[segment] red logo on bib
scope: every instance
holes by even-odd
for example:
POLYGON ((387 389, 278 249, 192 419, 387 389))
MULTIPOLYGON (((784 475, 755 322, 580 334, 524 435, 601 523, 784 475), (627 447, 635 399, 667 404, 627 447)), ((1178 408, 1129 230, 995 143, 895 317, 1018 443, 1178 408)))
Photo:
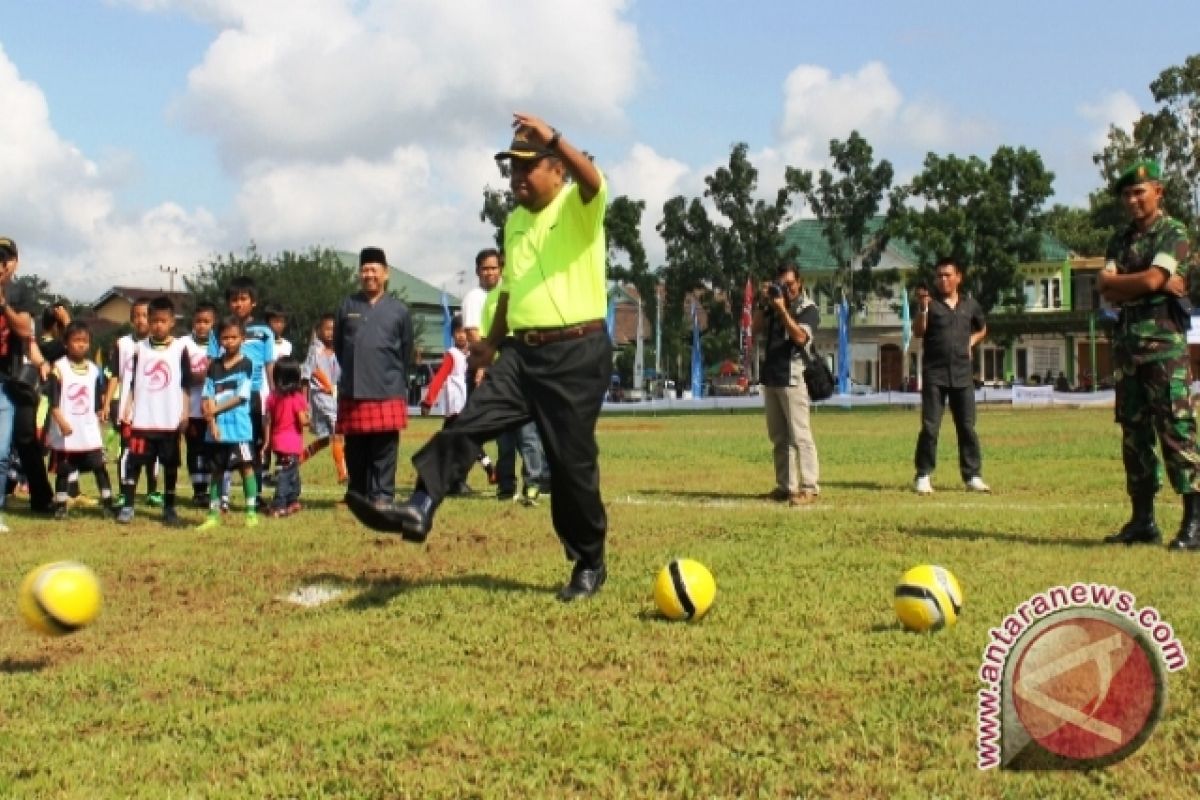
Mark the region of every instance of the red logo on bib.
POLYGON ((69 406, 69 413, 74 416, 78 416, 87 415, 92 409, 89 387, 81 384, 76 384, 67 391, 67 398, 69 406))
POLYGON ((146 380, 146 385, 149 391, 156 392, 166 389, 172 383, 172 376, 170 368, 165 361, 157 361, 147 365, 143 373, 146 380))

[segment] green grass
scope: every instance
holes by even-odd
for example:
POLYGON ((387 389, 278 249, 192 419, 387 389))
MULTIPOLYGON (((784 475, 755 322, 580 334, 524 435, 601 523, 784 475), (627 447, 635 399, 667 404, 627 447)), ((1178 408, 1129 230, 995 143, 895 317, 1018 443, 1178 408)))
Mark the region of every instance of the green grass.
MULTIPOLYGON (((12 533, 0 539, 0 586, 7 600, 0 637, 0 795, 4 797, 1077 797, 1193 797, 1200 793, 1200 698, 1194 670, 1170 676, 1168 710, 1150 741, 1128 761, 1091 773, 980 773, 975 768, 976 677, 988 629, 1040 589, 1081 580, 1119 585, 1160 610, 1186 646, 1200 649, 1200 607, 1195 598, 1200 556, 1092 546, 1127 517, 1117 433, 1109 411, 983 409, 979 423, 991 496, 967 495, 958 480, 952 426, 947 418, 932 499, 910 493, 916 410, 819 411, 813 419, 823 468, 821 500, 813 507, 790 509, 756 499, 773 485, 764 421, 757 414, 602 418, 602 483, 610 520, 610 580, 591 602, 566 607, 552 598, 568 569, 550 526, 548 505, 529 510, 482 497, 446 501, 427 547, 364 532, 341 507, 326 456, 305 468, 307 510, 295 518, 203 533, 163 530, 148 509, 128 528, 98 521, 95 510, 79 509, 65 528, 11 513, 12 533), (106 608, 94 627, 64 639, 38 638, 17 619, 14 594, 24 572, 41 562, 68 558, 89 563, 105 583, 106 608), (907 566, 939 562, 958 574, 967 598, 959 626, 931 637, 901 633, 890 610, 892 585, 907 566), (709 564, 720 585, 715 609, 699 624, 666 623, 654 613, 649 590, 657 569, 676 554, 709 564), (273 599, 313 581, 346 585, 351 591, 330 605, 305 610, 273 599)), ((439 425, 418 419, 403 440, 402 486, 413 479, 407 458, 439 425)), ((1179 523, 1179 503, 1165 492, 1158 507, 1165 530, 1179 523)))

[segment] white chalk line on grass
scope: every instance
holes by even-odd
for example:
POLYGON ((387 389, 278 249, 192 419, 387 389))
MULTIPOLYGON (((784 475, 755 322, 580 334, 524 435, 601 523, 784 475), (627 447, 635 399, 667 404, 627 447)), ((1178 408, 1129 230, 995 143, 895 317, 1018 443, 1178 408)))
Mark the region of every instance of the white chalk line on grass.
MULTIPOLYGON (((603 497, 605 504, 653 507, 690 507, 744 509, 782 509, 789 513, 804 512, 837 512, 842 514, 856 512, 874 512, 880 507, 875 503, 840 503, 831 499, 826 495, 809 505, 790 507, 783 503, 766 500, 707 497, 700 498, 683 496, 674 498, 626 494, 603 497)), ((911 496, 905 500, 904 507, 919 507, 933 509, 982 511, 1027 511, 1099 509, 1110 508, 1113 504, 1090 502, 1013 502, 991 495, 989 499, 968 502, 911 496)), ((302 498, 309 497, 320 499, 340 499, 345 491, 310 490, 305 488, 302 498)), ((490 500, 495 496, 481 492, 469 497, 490 500)), ((541 499, 540 506, 549 507, 549 497, 541 499)), ((893 506, 898 499, 889 497, 886 502, 893 506)))

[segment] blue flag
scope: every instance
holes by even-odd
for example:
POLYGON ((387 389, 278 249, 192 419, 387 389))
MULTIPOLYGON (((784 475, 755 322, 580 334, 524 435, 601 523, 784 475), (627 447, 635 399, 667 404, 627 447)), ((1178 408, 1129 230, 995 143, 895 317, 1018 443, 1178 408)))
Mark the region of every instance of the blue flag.
POLYGON ((615 301, 610 297, 608 302, 607 317, 607 331, 611 342, 615 343, 615 301))
POLYGON ((839 394, 850 394, 850 365, 849 320, 850 308, 844 297, 837 307, 838 339, 837 376, 837 389, 839 394))
POLYGON ((911 320, 909 298, 906 290, 902 292, 901 302, 902 338, 902 350, 905 354, 909 349, 912 336, 912 324, 911 320))
POLYGON ((700 342, 700 332, 698 318, 698 305, 694 300, 692 308, 692 321, 693 327, 692 340, 691 383, 694 398, 700 399, 703 394, 703 371, 702 352, 700 342))
POLYGON ((444 316, 443 324, 444 344, 444 348, 447 352, 453 348, 452 317, 449 307, 447 293, 443 290, 441 294, 441 300, 444 316))

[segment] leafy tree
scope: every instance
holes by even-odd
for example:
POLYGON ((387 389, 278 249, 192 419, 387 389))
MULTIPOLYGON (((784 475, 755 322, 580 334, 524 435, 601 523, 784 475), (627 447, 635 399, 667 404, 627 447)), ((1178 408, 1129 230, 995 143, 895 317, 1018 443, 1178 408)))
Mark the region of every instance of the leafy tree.
POLYGON ((915 248, 919 261, 915 280, 932 284, 933 266, 941 256, 953 256, 965 270, 964 286, 987 311, 1006 299, 1020 300, 1017 290, 1017 265, 1040 258, 1041 238, 1045 227, 1042 206, 1052 192, 1053 174, 1046 170, 1039 154, 1033 150, 1001 146, 987 162, 975 156, 964 158, 927 154, 921 173, 895 195, 888 226, 892 235, 904 238, 915 248), (897 201, 915 199, 916 204, 897 201))
MULTIPOLYGON (((516 201, 511 189, 495 189, 488 185, 483 189, 483 205, 480 211, 480 221, 492 224, 494 231, 494 238, 497 249, 503 250, 504 244, 504 227, 509 215, 516 206, 516 201)), ((503 178, 507 180, 510 175, 510 166, 504 161, 498 163, 503 178)))
POLYGON ((874 276, 872 271, 878 264, 887 245, 888 235, 875 221, 885 195, 891 187, 894 173, 891 163, 885 159, 875 163, 872 146, 856 131, 852 131, 846 142, 831 140, 829 149, 834 171, 822 169, 816 179, 811 171, 788 168, 786 174, 787 182, 805 198, 821 224, 821 228, 835 262, 836 271, 831 283, 835 295, 845 296, 855 307, 860 307, 867 298, 880 290, 881 281, 894 280, 894 276, 874 276), (854 272, 853 261, 861 255, 859 271, 854 272))
POLYGON ((286 251, 266 258, 252 244, 241 256, 233 253, 215 258, 193 275, 184 276, 184 284, 194 303, 204 299, 213 302, 222 313, 226 307, 224 289, 234 277, 247 276, 254 279, 259 289, 259 299, 255 315, 260 320, 264 306, 270 303, 279 304, 287 312, 289 322, 288 335, 295 345, 297 355, 302 356, 309 340, 311 331, 322 313, 334 311, 343 297, 357 290, 356 268, 342 262, 332 249, 314 247, 302 253, 286 251))
POLYGON ((35 273, 18 273, 12 280, 13 284, 29 294, 36 308, 35 323, 39 317, 41 310, 59 300, 65 299, 51 291, 48 281, 35 273))
POLYGON ((1200 132, 1200 54, 1188 56, 1183 64, 1166 68, 1148 87, 1159 108, 1140 116, 1129 131, 1117 127, 1110 128, 1108 142, 1104 149, 1093 156, 1106 188, 1092 195, 1092 209, 1098 223, 1115 228, 1127 224, 1118 200, 1111 189, 1120 173, 1138 158, 1154 158, 1162 165, 1166 209, 1174 216, 1190 223, 1194 236, 1200 232, 1200 132))
POLYGON ((747 144, 734 144, 728 162, 705 179, 705 197, 715 212, 712 218, 701 199, 677 196, 664 203, 664 216, 657 228, 666 246, 666 263, 659 273, 665 283, 664 322, 664 363, 680 365, 683 344, 690 345, 690 309, 683 304, 689 293, 702 298, 708 315, 705 336, 706 360, 727 357, 737 351, 741 291, 748 278, 755 283, 773 274, 780 262, 796 255, 785 247, 783 231, 790 218, 796 187, 786 182, 769 201, 757 197, 758 172, 747 157, 747 144))
POLYGON ((1095 215, 1089 210, 1057 204, 1044 214, 1047 231, 1069 248, 1074 253, 1085 257, 1103 256, 1114 229, 1110 226, 1097 226, 1095 215))

